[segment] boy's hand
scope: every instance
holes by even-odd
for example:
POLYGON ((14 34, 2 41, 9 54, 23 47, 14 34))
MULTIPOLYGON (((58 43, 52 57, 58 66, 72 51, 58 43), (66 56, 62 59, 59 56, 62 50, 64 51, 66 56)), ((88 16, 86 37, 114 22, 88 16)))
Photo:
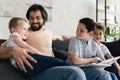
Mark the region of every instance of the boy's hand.
POLYGON ((95 63, 100 62, 104 60, 104 58, 97 57, 93 57, 91 62, 95 63))

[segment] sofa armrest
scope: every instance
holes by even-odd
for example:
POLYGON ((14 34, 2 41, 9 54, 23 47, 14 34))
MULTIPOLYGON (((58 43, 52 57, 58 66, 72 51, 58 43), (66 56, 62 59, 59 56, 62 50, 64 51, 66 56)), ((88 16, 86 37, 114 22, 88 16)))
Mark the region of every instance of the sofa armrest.
POLYGON ((55 57, 65 60, 68 58, 68 49, 69 41, 71 40, 58 41, 60 40, 56 40, 54 41, 53 41, 52 45, 54 56, 55 54, 55 57))
POLYGON ((63 60, 66 60, 68 57, 68 52, 67 51, 54 49, 53 52, 55 56, 55 57, 59 58, 63 60))

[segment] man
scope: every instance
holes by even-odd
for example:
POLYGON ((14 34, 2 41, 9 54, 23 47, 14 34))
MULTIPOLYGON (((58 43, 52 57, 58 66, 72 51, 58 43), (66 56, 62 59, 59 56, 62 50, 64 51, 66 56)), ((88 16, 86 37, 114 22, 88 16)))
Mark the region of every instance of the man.
MULTIPOLYGON (((54 56, 52 50, 52 40, 57 40, 55 39, 61 40, 68 39, 69 37, 57 35, 53 34, 51 31, 47 30, 42 27, 45 23, 47 21, 47 17, 48 17, 46 12, 42 6, 38 4, 35 4, 31 6, 28 10, 26 16, 29 21, 31 27, 30 27, 29 31, 30 33, 27 39, 28 44, 29 44, 37 49, 42 53, 44 54, 42 55, 50 56, 54 56)), ((47 79, 52 80, 86 80, 86 78, 84 72, 80 69, 76 67, 72 66, 57 66, 59 67, 54 67, 50 68, 35 76, 30 79, 33 80, 49 80, 47 79)), ((25 49, 17 48, 8 48, 0 47, 0 57, 3 58, 12 56, 16 61, 21 70, 23 70, 23 71, 27 72, 24 66, 24 63, 30 67, 32 69, 33 69, 32 65, 28 62, 31 61, 33 61, 31 62, 37 63, 37 61, 29 55, 27 54, 25 49)))
MULTIPOLYGON (((43 27, 43 26, 47 20, 47 16, 48 17, 46 12, 44 8, 40 5, 39 4, 35 4, 31 6, 28 10, 26 16, 29 22, 30 26, 29 32, 29 36, 27 38, 27 43, 37 49, 46 56, 54 56, 54 53, 53 55, 51 44, 52 46, 52 41, 57 39, 60 40, 71 39, 68 37, 63 35, 61 36, 62 35, 57 35, 50 31, 44 28, 43 27)), ((99 71, 98 72, 98 74, 94 74, 92 73, 93 75, 87 77, 88 80, 90 79, 91 80, 91 79, 98 80, 96 79, 103 80, 111 80, 110 75, 103 71, 99 71), (92 78, 92 76, 95 76, 95 78, 92 78), (100 75, 99 73, 100 72, 100 75)), ((42 75, 42 72, 39 76, 41 76, 42 78, 44 80, 48 79, 48 76, 52 76, 52 77, 56 75, 52 75, 54 74, 57 73, 55 74, 59 74, 60 77, 61 74, 57 72, 59 71, 52 71, 49 73, 54 73, 51 75, 48 75, 47 78, 45 78, 40 75, 42 75)), ((51 69, 59 68, 63 68, 61 67, 54 67, 51 69)), ((68 74, 67 71, 64 74, 64 75, 68 74)), ((63 66, 64 69, 67 66, 63 66)), ((78 74, 81 76, 82 73, 78 74)), ((38 79, 35 77, 37 76, 33 77, 34 78, 38 79)), ((72 80, 74 80, 73 78, 72 80)), ((81 78, 80 80, 82 80, 81 78)))

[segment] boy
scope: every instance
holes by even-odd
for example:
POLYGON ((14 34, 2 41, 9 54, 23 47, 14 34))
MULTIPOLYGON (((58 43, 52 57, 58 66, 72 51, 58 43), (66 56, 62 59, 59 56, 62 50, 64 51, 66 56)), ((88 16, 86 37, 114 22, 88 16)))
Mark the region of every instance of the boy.
MULTIPOLYGON (((102 38, 103 40, 105 30, 104 26, 100 23, 97 23, 96 26, 95 31, 94 29, 93 39, 99 46, 101 49, 101 50, 103 53, 106 59, 107 57, 108 59, 113 57, 108 49, 105 45, 101 43, 102 38)), ((119 77, 120 75, 120 67, 117 62, 114 62, 113 64, 117 70, 118 72, 119 77)))
MULTIPOLYGON (((75 37, 70 40, 69 49, 68 47, 69 55, 69 62, 70 60, 72 64, 76 66, 77 65, 82 65, 86 64, 91 63, 102 61, 104 60, 104 56, 101 51, 97 44, 91 39, 90 38, 92 37, 94 28, 95 28, 96 23, 92 20, 94 19, 88 18, 84 18, 80 19, 80 20, 77 27, 76 33, 76 37, 75 37)), ((85 73, 87 80, 111 80, 110 74, 106 71, 99 68, 87 67, 81 67, 81 68, 85 73), (105 75, 107 76, 102 76, 105 75)))

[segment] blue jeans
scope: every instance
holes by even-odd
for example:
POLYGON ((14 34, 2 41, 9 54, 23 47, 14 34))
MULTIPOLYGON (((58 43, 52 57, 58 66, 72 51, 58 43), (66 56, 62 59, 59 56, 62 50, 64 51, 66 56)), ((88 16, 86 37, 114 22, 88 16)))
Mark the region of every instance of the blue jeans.
POLYGON ((80 68, 83 70, 86 76, 87 80, 112 80, 110 75, 109 72, 106 71, 99 68, 87 67, 82 68, 84 67, 80 68))
POLYGON ((120 80, 120 78, 117 72, 117 69, 113 66, 109 66, 111 67, 107 67, 104 69, 115 74, 116 75, 118 80, 120 80))
POLYGON ((73 66, 55 66, 57 67, 52 67, 34 76, 32 76, 30 80, 87 80, 83 71, 83 70, 80 69, 80 68, 73 66))
POLYGON ((113 80, 118 80, 117 76, 113 73, 111 72, 109 72, 112 79, 113 80))
POLYGON ((36 75, 41 72, 51 67, 60 66, 71 66, 70 62, 63 60, 62 60, 58 58, 46 56, 35 54, 30 54, 30 56, 31 56, 38 61, 36 62, 38 63, 34 63, 30 61, 29 60, 30 63, 33 67, 32 71, 26 64, 25 66, 27 71, 26 75, 29 77, 36 75))

